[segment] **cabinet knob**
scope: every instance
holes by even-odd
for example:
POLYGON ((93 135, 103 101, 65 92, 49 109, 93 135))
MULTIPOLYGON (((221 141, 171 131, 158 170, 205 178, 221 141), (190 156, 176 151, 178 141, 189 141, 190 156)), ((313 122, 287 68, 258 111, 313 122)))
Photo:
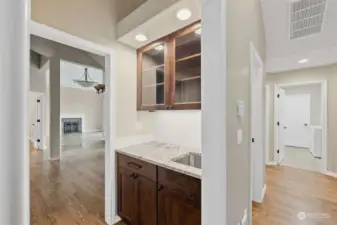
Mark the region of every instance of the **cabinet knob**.
POLYGON ((172 109, 173 107, 172 106, 168 106, 168 109, 172 109))
POLYGON ((158 185, 157 187, 157 191, 159 191, 163 190, 164 186, 163 188, 163 185, 158 185))

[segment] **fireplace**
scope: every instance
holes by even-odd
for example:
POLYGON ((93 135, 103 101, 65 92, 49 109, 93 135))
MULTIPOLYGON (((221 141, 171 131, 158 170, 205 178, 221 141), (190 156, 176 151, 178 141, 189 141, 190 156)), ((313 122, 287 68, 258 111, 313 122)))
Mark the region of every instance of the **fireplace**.
POLYGON ((82 119, 80 118, 62 118, 63 130, 63 134, 80 133, 82 133, 82 119))

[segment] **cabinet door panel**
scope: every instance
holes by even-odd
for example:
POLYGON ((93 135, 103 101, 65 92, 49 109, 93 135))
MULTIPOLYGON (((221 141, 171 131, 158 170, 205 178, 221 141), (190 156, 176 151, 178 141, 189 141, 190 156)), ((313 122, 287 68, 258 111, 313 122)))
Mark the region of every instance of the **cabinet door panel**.
POLYGON ((138 205, 139 225, 156 225, 157 207, 156 200, 157 202, 156 194, 157 192, 156 187, 156 183, 149 180, 143 177, 139 176, 137 179, 138 199, 138 205))
POLYGON ((164 188, 158 192, 158 217, 159 221, 158 225, 187 225, 185 224, 201 225, 201 208, 199 204, 185 196, 179 193, 174 191, 167 188, 164 188))
POLYGON ((117 176, 118 182, 118 215, 126 221, 128 225, 137 225, 137 205, 135 204, 137 201, 137 181, 132 177, 133 173, 122 168, 118 168, 118 178, 117 176))

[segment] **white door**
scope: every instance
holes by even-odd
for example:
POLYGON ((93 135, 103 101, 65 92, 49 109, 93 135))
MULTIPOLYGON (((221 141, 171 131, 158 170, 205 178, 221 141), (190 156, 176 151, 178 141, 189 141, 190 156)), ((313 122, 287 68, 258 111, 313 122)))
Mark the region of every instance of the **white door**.
POLYGON ((285 143, 286 146, 291 146, 305 148, 309 148, 310 146, 310 94, 300 94, 298 95, 290 95, 286 96, 285 101, 286 128, 285 143))
POLYGON ((250 74, 251 78, 250 82, 251 82, 251 133, 251 174, 251 188, 252 200, 258 202, 262 202, 262 198, 261 194, 265 184, 264 177, 265 170, 264 141, 264 101, 263 68, 263 64, 254 48, 252 48, 251 57, 251 69, 250 74))
POLYGON ((277 124, 276 124, 278 132, 278 148, 277 152, 278 156, 278 164, 281 164, 284 159, 284 155, 285 137, 285 131, 286 127, 285 118, 286 118, 285 113, 285 104, 286 100, 285 97, 286 97, 284 89, 280 89, 277 98, 278 103, 277 106, 278 106, 277 113, 277 124))

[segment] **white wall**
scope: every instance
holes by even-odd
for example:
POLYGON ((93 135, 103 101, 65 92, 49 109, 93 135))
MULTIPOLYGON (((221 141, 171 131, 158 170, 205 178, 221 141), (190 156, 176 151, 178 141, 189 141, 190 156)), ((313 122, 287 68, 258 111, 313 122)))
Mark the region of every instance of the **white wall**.
MULTIPOLYGON (((64 118, 82 118, 82 132, 102 131, 103 127, 103 94, 98 94, 93 90, 83 90, 76 88, 72 88, 62 87, 60 92, 61 98, 60 96, 61 106, 61 121, 63 117, 64 118)), ((61 131, 63 130, 61 122, 61 131)))
POLYGON ((60 64, 61 74, 61 78, 60 76, 61 82, 61 87, 79 88, 80 89, 85 90, 88 88, 84 88, 73 82, 74 79, 79 79, 84 80, 84 71, 86 67, 88 70, 89 77, 94 81, 102 84, 103 83, 103 70, 83 65, 61 60, 61 66, 60 64))
POLYGON ((309 85, 297 86, 283 88, 285 89, 287 97, 289 95, 309 94, 310 96, 310 121, 311 125, 315 125, 319 126, 322 125, 321 122, 321 85, 319 84, 313 84, 309 85))
POLYGON ((201 148, 201 110, 183 110, 181 111, 159 111, 154 113, 154 137, 156 141, 168 143, 177 144, 184 146, 195 148, 201 148))

